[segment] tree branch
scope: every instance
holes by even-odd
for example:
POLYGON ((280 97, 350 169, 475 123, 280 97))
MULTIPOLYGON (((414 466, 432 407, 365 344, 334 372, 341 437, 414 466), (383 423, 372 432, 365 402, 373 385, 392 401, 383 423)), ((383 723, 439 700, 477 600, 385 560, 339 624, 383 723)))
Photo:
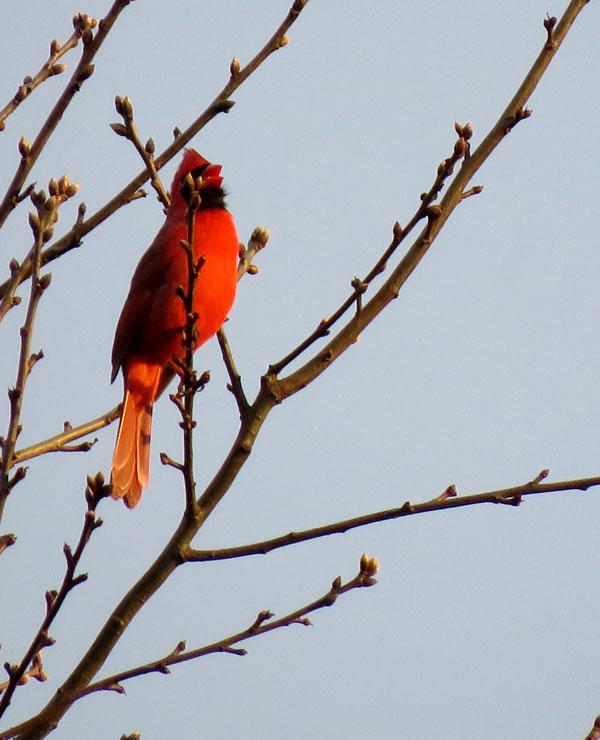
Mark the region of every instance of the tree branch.
MULTIPOLYGON (((61 58, 71 49, 76 47, 84 29, 79 21, 81 14, 76 14, 74 19, 75 30, 62 46, 56 38, 50 43, 50 55, 35 76, 26 76, 14 95, 0 112, 0 131, 5 130, 5 121, 24 100, 40 85, 49 78, 60 74, 65 71, 67 65, 58 63, 61 58)), ((97 20, 89 18, 89 27, 93 28, 97 24, 97 20)))
POLYGON ((585 491, 593 487, 600 486, 600 476, 543 484, 539 482, 548 475, 548 470, 543 472, 530 482, 508 488, 483 492, 458 497, 454 485, 450 486, 440 495, 428 501, 415 504, 406 501, 402 506, 384 510, 297 532, 293 531, 277 537, 259 542, 241 546, 211 550, 198 550, 190 547, 184 553, 184 558, 189 562, 215 561, 268 553, 276 549, 318 538, 346 532, 355 528, 418 514, 490 503, 517 506, 521 503, 523 497, 532 495, 566 491, 585 491))
POLYGON ((215 653, 226 653, 244 656, 248 652, 244 649, 235 649, 235 645, 275 630, 298 624, 305 626, 312 626, 307 615, 323 608, 333 606, 339 596, 359 588, 369 587, 376 584, 374 577, 378 570, 378 560, 365 555, 361 557, 359 573, 347 583, 342 583, 339 576, 335 578, 329 590, 322 596, 310 603, 278 619, 273 619, 274 614, 267 610, 261 611, 249 627, 235 634, 205 646, 187 651, 185 641, 180 641, 173 651, 164 657, 141 666, 117 673, 90 685, 79 693, 75 699, 79 699, 92 693, 106 690, 126 693, 121 683, 132 678, 152 673, 170 674, 169 667, 215 653))
POLYGON ((165 214, 170 205, 170 199, 159 177, 154 158, 155 145, 153 139, 150 137, 144 145, 141 141, 133 115, 133 107, 131 101, 128 97, 122 98, 116 95, 115 102, 115 107, 118 113, 122 116, 124 124, 114 123, 109 125, 117 135, 122 136, 131 141, 141 157, 146 167, 152 186, 157 194, 158 200, 162 203, 165 214))
MULTIPOLYGON (((16 172, 0 205, 0 228, 17 204, 20 192, 26 179, 50 137, 56 128, 66 109, 83 84, 94 72, 92 61, 122 10, 129 4, 130 0, 116 0, 107 14, 99 23, 82 13, 76 14, 73 21, 76 30, 81 34, 83 50, 80 60, 69 82, 45 121, 31 146, 26 149, 21 146, 21 160, 16 172), (92 29, 98 24, 98 31, 94 35, 92 29)), ((42 265, 47 262, 42 256, 42 265)), ((29 271, 23 278, 29 276, 29 271)))
MULTIPOLYGON (((324 348, 297 370, 279 381, 277 392, 282 400, 305 387, 329 367, 349 347, 356 342, 359 335, 390 302, 397 297, 402 287, 420 262, 456 207, 464 198, 466 187, 475 174, 513 127, 528 115, 525 105, 563 41, 569 29, 581 11, 587 4, 587 0, 571 0, 560 21, 553 30, 553 46, 544 45, 519 88, 494 126, 482 142, 470 156, 465 156, 461 168, 449 184, 446 194, 430 214, 427 225, 383 285, 373 297, 340 331, 324 348)), ((273 375, 275 370, 270 370, 269 374, 273 375)), ((271 367, 277 369, 278 363, 271 367)))
POLYGON ((33 245, 31 249, 32 271, 30 295, 25 321, 20 331, 21 345, 16 383, 8 392, 10 404, 10 417, 6 437, 0 440, 2 455, 0 466, 0 522, 1 522, 6 501, 14 485, 24 478, 27 469, 21 467, 11 479, 9 473, 14 463, 13 457, 17 439, 21 431, 20 418, 26 383, 33 367, 43 356, 43 352, 31 353, 33 331, 37 310, 42 294, 50 284, 51 274, 40 275, 42 246, 52 237, 54 225, 58 219, 58 207, 75 194, 80 186, 71 183, 65 174, 58 182, 53 177, 49 183, 50 194, 47 198, 45 191, 32 192, 30 197, 38 213, 29 212, 29 221, 33 236, 33 245))
POLYGON ((23 679, 31 665, 39 680, 45 680, 45 674, 41 673, 41 650, 54 644, 54 640, 49 634, 49 629, 70 591, 87 580, 87 574, 74 574, 93 532, 102 525, 102 520, 96 516, 96 508, 100 500, 109 493, 109 489, 105 486, 102 474, 98 473, 94 478, 88 476, 86 496, 88 506, 78 544, 74 553, 66 543, 63 549, 67 565, 65 575, 59 591, 47 591, 45 595, 46 605, 46 614, 42 623, 20 663, 16 665, 4 664, 9 678, 0 691, 2 695, 0 699, 0 718, 4 714, 18 685, 22 685, 23 679))
POLYGON ((72 451, 76 449, 83 451, 89 450, 94 442, 89 441, 75 447, 69 447, 67 444, 107 426, 120 417, 121 411, 120 404, 97 418, 84 423, 76 427, 72 427, 69 422, 65 422, 64 431, 47 439, 13 453, 13 465, 17 464, 41 455, 51 452, 72 451))

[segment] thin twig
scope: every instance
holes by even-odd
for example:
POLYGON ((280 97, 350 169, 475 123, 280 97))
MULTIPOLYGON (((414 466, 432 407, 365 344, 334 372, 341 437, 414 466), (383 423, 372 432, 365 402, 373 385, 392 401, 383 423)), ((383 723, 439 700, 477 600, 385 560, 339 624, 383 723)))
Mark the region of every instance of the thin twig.
MULTIPOLYGON (((96 418, 73 428, 69 423, 65 422, 64 431, 47 439, 25 448, 16 451, 13 455, 13 465, 50 452, 71 451, 75 449, 67 445, 72 442, 107 426, 120 417, 121 409, 120 404, 96 418)), ((84 451, 90 448, 93 443, 90 441, 76 447, 84 451)))
POLYGON ((32 353, 31 348, 33 331, 37 310, 42 294, 50 284, 51 274, 40 275, 42 246, 52 237, 54 225, 58 219, 58 207, 75 194, 79 186, 71 183, 66 175, 57 182, 53 177, 49 183, 50 194, 47 198, 45 191, 32 192, 30 197, 38 213, 29 212, 29 222, 33 233, 32 268, 30 295, 25 321, 20 331, 21 345, 17 375, 15 386, 8 393, 10 404, 10 417, 6 437, 1 441, 2 457, 0 467, 0 522, 2 518, 7 498, 14 485, 25 476, 26 469, 20 468, 11 480, 8 474, 14 463, 14 455, 17 439, 21 431, 20 420, 26 382, 33 367, 43 356, 42 352, 32 353))
POLYGON ((87 574, 83 573, 78 575, 75 573, 85 549, 94 531, 102 525, 102 520, 96 516, 96 508, 100 500, 109 493, 109 489, 105 486, 102 474, 98 473, 95 477, 88 477, 86 493, 87 507, 79 540, 75 552, 65 543, 63 550, 66 561, 66 571, 60 589, 56 591, 47 591, 45 595, 46 605, 46 614, 27 651, 18 665, 4 664, 9 676, 0 700, 0 717, 4 714, 18 685, 22 685, 22 680, 31 665, 35 668, 34 660, 43 648, 53 645, 55 640, 49 635, 49 629, 63 604, 66 597, 74 588, 87 580, 87 574))
POLYGON ((131 141, 141 157, 147 169, 151 183, 157 194, 158 199, 162 203, 165 213, 166 213, 170 205, 170 198, 159 177, 154 157, 155 146, 152 138, 149 138, 144 145, 141 141, 133 115, 133 107, 131 101, 128 97, 122 98, 116 95, 115 102, 115 107, 118 113, 122 116, 124 124, 114 123, 110 125, 113 131, 131 141))
POLYGON ((321 320, 313 332, 286 356, 269 366, 269 373, 277 375, 319 339, 328 335, 333 325, 356 303, 358 311, 362 310, 362 297, 374 279, 386 269, 388 261, 417 224, 423 219, 427 218, 431 221, 438 214, 431 206, 442 189, 447 178, 451 176, 457 163, 470 152, 469 140, 473 132, 471 124, 467 123, 464 127, 455 123, 455 129, 458 136, 454 146, 452 155, 440 163, 435 180, 427 192, 421 194, 419 207, 403 229, 397 221, 393 226, 391 243, 362 280, 356 278, 350 282, 354 292, 327 318, 321 320))
MULTIPOLYGON (((62 46, 56 38, 51 42, 49 56, 35 76, 26 76, 12 98, 0 112, 0 131, 5 130, 5 121, 24 100, 40 85, 49 78, 60 74, 65 71, 67 65, 58 63, 61 58, 71 49, 76 47, 82 34, 85 29, 80 21, 82 14, 78 13, 74 18, 75 30, 62 46)), ((95 27, 97 20, 88 18, 90 28, 95 27)))
POLYGON ((270 539, 242 546, 210 550, 198 550, 189 547, 183 555, 188 562, 211 561, 243 557, 259 554, 265 554, 277 549, 302 542, 345 532, 355 528, 418 514, 490 503, 517 506, 525 496, 565 491, 585 491, 593 487, 600 486, 600 476, 542 484, 537 479, 509 488, 495 490, 457 497, 455 486, 450 486, 440 495, 426 502, 413 504, 408 501, 401 506, 368 514, 302 531, 292 532, 270 539))
POLYGON ((215 653, 225 653, 246 656, 246 650, 233 647, 240 643, 275 630, 298 624, 304 626, 312 625, 306 616, 323 608, 332 606, 339 596, 359 588, 369 587, 377 583, 374 577, 378 569, 378 559, 363 555, 361 559, 359 573, 348 582, 342 584, 340 576, 336 578, 327 592, 312 602, 278 619, 273 619, 273 613, 267 610, 261 611, 249 627, 237 633, 205 646, 187 651, 185 641, 180 641, 173 651, 167 655, 144 665, 120 672, 92 684, 80 692, 76 698, 81 698, 95 692, 108 690, 125 693, 122 683, 127 680, 151 673, 170 674, 169 667, 215 653))
POLYGON ((204 386, 210 377, 204 373, 199 379, 194 366, 194 351, 197 345, 198 333, 197 323, 198 315, 194 308, 196 282, 205 259, 201 254, 196 262, 195 246, 198 239, 196 232, 196 215, 201 204, 201 195, 202 179, 195 180, 189 172, 183 180, 181 191, 187 205, 186 210, 187 240, 181 240, 181 248, 185 251, 187 263, 187 290, 178 286, 177 293, 183 304, 185 312, 185 323, 183 327, 182 338, 184 353, 183 361, 176 356, 172 359, 181 377, 177 393, 170 396, 180 412, 182 420, 184 456, 183 464, 174 463, 167 455, 161 455, 161 461, 180 470, 184 477, 186 500, 185 514, 192 518, 197 510, 193 458, 193 430, 196 425, 193 416, 194 397, 204 386))
MULTIPOLYGON (((468 184, 478 170, 517 123, 527 118, 530 113, 525 106, 576 18, 587 4, 587 0, 571 0, 553 34, 553 46, 544 45, 519 88, 491 130, 474 152, 466 151, 461 168, 449 183, 446 193, 438 205, 429 206, 428 212, 430 216, 425 227, 379 290, 325 346, 302 366, 277 383, 273 377, 282 363, 287 363, 291 355, 298 356, 308 339, 281 361, 271 366, 269 370, 269 384, 280 401, 304 388, 329 367, 345 351, 354 344, 362 331, 395 299, 410 276, 425 255, 454 210, 461 202, 468 184)), ((466 127, 462 127, 463 137, 458 127, 459 141, 464 137, 466 127)))
POLYGON ((270 237, 270 233, 268 229, 262 226, 257 226, 253 231, 246 247, 241 247, 240 252, 240 256, 237 275, 238 281, 248 272, 255 274, 257 269, 252 262, 257 253, 266 247, 270 237))
POLYGON ((225 365, 229 376, 230 382, 227 387, 233 395, 236 401, 241 420, 247 412, 250 405, 245 394, 240 375, 235 364, 228 339, 222 327, 217 333, 217 337, 223 359, 225 365))
MULTIPOLYGON (((242 383, 241 377, 237 369, 225 331, 222 327, 217 333, 217 337, 225 366, 229 376, 230 382, 227 387, 233 394, 237 404, 241 419, 248 412, 249 404, 242 383)), ((246 247, 240 244, 240 257, 238 265, 237 277, 238 283, 245 274, 255 274, 258 270, 252 261, 258 252, 265 248, 270 238, 270 231, 262 226, 257 226, 253 231, 246 247)))
MULTIPOLYGON (((82 13, 76 14, 73 21, 76 29, 80 31, 83 45, 83 50, 80 60, 63 92, 59 97, 30 147, 25 151, 21 147, 21 160, 14 176, 0 205, 0 228, 17 204, 21 190, 31 170, 73 98, 83 84, 94 73, 94 65, 92 61, 122 10, 129 4, 130 0, 116 0, 107 14, 99 23, 82 13), (92 31, 97 22, 98 27, 96 33, 92 31)), ((42 256, 42 265, 47 262, 42 256)), ((29 273, 22 276, 24 280, 29 273)))

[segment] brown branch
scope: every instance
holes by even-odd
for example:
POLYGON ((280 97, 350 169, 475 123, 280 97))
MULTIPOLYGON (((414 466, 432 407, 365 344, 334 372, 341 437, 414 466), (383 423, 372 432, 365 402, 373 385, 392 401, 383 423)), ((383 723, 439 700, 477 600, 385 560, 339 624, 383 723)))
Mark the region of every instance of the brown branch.
POLYGON ((377 572, 379 563, 376 558, 372 558, 364 554, 361 559, 359 573, 348 582, 342 584, 340 576, 335 579, 327 593, 310 603, 278 619, 273 619, 273 613, 267 610, 261 611, 249 627, 237 633, 205 646, 187 651, 185 641, 180 641, 173 651, 167 655, 154 661, 113 675, 89 685, 77 695, 76 700, 99 691, 115 691, 119 693, 125 693, 122 683, 127 680, 151 673, 170 674, 169 667, 215 653, 225 653, 246 656, 246 650, 233 647, 240 643, 275 630, 298 624, 305 626, 311 625, 307 615, 323 608, 333 606, 339 596, 358 588, 369 587, 376 584, 374 576, 377 572))
MULTIPOLYGON (((34 654, 31 663, 31 667, 23 673, 17 681, 17 685, 20 686, 24 685, 29 682, 32 678, 40 682, 45 682, 48 677, 44 670, 42 650, 40 650, 34 654)), ((0 695, 11 685, 11 678, 3 682, 0 682, 0 695)), ((6 663, 4 667, 12 678, 13 667, 6 663)))
POLYGON ((65 543, 63 550, 66 560, 66 571, 59 591, 47 591, 45 595, 46 605, 46 614, 26 653, 18 665, 4 664, 9 677, 0 699, 0 718, 4 714, 17 687, 25 683, 24 678, 31 666, 35 670, 37 657, 42 649, 54 644, 54 640, 49 634, 49 629, 68 595, 74 588, 87 580, 87 574, 74 574, 93 532, 102 525, 102 520, 96 516, 96 508, 100 500, 108 494, 108 487, 104 486, 103 474, 99 473, 94 478, 88 477, 86 493, 87 508, 79 540, 75 552, 65 543))
POLYGON ((180 381, 177 393, 169 396, 181 413, 182 420, 180 424, 183 430, 184 461, 182 465, 175 464, 166 457, 160 457, 167 463, 179 468, 183 474, 186 498, 185 514, 193 519, 197 509, 193 459, 193 430, 196 425, 193 416, 194 398, 209 380, 209 373, 204 373, 199 379, 194 366, 194 351, 197 344, 197 324, 198 314, 194 311, 196 281, 205 260, 204 255, 199 255, 199 259, 196 263, 194 248, 196 237, 195 231, 196 215, 201 204, 201 195, 202 177, 195 180, 189 172, 183 182, 181 191, 186 203, 187 240, 181 240, 181 248, 185 251, 187 260, 187 291, 178 286, 177 293, 183 304, 186 318, 182 333, 182 342, 184 350, 184 359, 173 358, 175 366, 180 375, 180 381))
POLYGON ((258 252, 265 248, 270 238, 270 233, 268 229, 262 226, 257 226, 253 231, 246 247, 241 246, 237 277, 239 281, 246 273, 255 274, 258 269, 253 265, 252 261, 258 252))
MULTIPOLYGON (((83 25, 79 20, 82 14, 76 14, 74 20, 75 30, 62 46, 56 38, 51 42, 49 57, 34 77, 26 76, 12 98, 0 112, 0 131, 5 130, 5 121, 24 100, 40 85, 49 78, 60 74, 65 71, 67 65, 58 63, 61 58, 71 49, 76 47, 83 32, 83 25)), ((98 21, 88 18, 90 28, 94 28, 98 21)))
POLYGON ((64 431, 47 439, 25 448, 16 451, 13 455, 13 465, 17 464, 41 455, 52 452, 71 451, 79 450, 84 451, 91 448, 93 442, 88 442, 72 447, 69 443, 107 426, 120 417, 121 409, 120 404, 96 418, 73 428, 68 421, 64 423, 64 431))
POLYGON ((49 183, 50 194, 47 198, 45 191, 32 192, 30 197, 38 213, 29 212, 29 221, 33 236, 33 245, 31 250, 32 272, 29 302, 24 323, 20 330, 21 344, 16 382, 14 387, 8 393, 10 404, 10 416, 6 437, 1 440, 2 459, 0 465, 0 522, 2 518, 7 498, 15 484, 25 476, 26 469, 20 468, 11 480, 9 474, 14 462, 13 458, 17 440, 21 430, 20 420, 26 382, 33 367, 43 356, 42 352, 32 353, 31 348, 33 331, 37 310, 42 294, 50 284, 51 277, 49 273, 40 275, 42 246, 52 237, 54 225, 58 219, 58 207, 75 194, 79 186, 71 183, 66 175, 57 182, 53 177, 49 183))
MULTIPOLYGON (((230 381, 226 388, 233 394, 236 401, 241 420, 249 409, 249 403, 244 391, 240 375, 237 369, 225 331, 222 327, 217 333, 217 337, 221 351, 222 356, 230 381)), ((258 252, 266 246, 270 237, 269 230, 261 226, 257 226, 251 236, 246 247, 240 244, 240 256, 237 275, 238 283, 245 274, 255 274, 258 270, 252 261, 258 252)))
MULTIPOLYGON (((129 4, 130 0, 115 0, 107 15, 97 23, 98 29, 94 35, 92 31, 97 21, 79 12, 73 19, 76 31, 80 31, 83 44, 83 50, 80 60, 63 92, 59 97, 30 147, 25 151, 21 147, 21 160, 16 172, 0 205, 0 228, 17 204, 20 193, 27 177, 72 100, 83 84, 95 72, 92 61, 122 10, 129 4)), ((42 264, 48 262, 42 256, 42 264)), ((29 272, 22 277, 28 277, 29 272)))
POLYGON ((591 487, 600 486, 600 476, 543 484, 539 482, 548 475, 546 470, 541 472, 547 475, 539 476, 527 483, 508 488, 478 493, 458 497, 454 486, 450 486, 440 495, 428 501, 414 504, 407 501, 401 506, 368 514, 302 531, 292 532, 267 540, 242 546, 210 550, 197 550, 189 547, 183 554, 187 562, 211 561, 236 558, 259 554, 266 554, 276 549, 318 538, 346 532, 352 529, 412 515, 489 503, 516 506, 520 504, 523 497, 532 495, 565 491, 585 491, 591 487))
POLYGON ((217 337, 223 360, 229 376, 230 381, 227 386, 228 390, 232 393, 236 401, 241 420, 248 411, 250 405, 245 394, 240 375, 237 369, 227 337, 222 327, 217 333, 217 337))
MULTIPOLYGON (((530 114, 525 106, 576 18, 587 4, 587 0, 571 0, 560 21, 553 30, 553 46, 544 45, 522 83, 492 129, 473 153, 466 152, 461 168, 450 183, 446 193, 438 205, 428 207, 430 218, 421 233, 379 290, 324 348, 298 369, 278 382, 273 376, 282 363, 287 363, 289 356, 269 368, 270 382, 280 401, 305 387, 329 367, 347 349, 356 342, 359 335, 384 309, 394 299, 422 259, 456 207, 462 200, 468 184, 475 174, 513 127, 530 114)), ((296 357, 302 349, 305 340, 294 352, 296 357)))
MULTIPOLYGON (((209 105, 155 160, 157 171, 167 163, 208 123, 220 113, 228 112, 234 104, 229 98, 249 76, 273 53, 284 46, 285 35, 307 4, 309 0, 295 0, 284 20, 259 52, 242 68, 237 71, 235 65, 230 66, 230 79, 209 105)), ((41 260, 44 265, 80 245, 82 238, 112 215, 117 210, 131 201, 134 195, 149 177, 147 169, 143 170, 114 197, 94 214, 80 224, 77 230, 73 229, 43 251, 41 260)), ((0 285, 0 300, 10 290, 14 291, 30 275, 31 263, 26 259, 16 275, 0 285)))
POLYGON ((428 191, 420 195, 420 204, 415 213, 403 229, 397 221, 392 228, 393 235, 391 243, 379 258, 366 276, 361 280, 356 278, 350 282, 354 292, 327 318, 322 319, 312 333, 283 358, 269 366, 269 374, 277 375, 318 340, 328 335, 333 325, 355 304, 359 313, 362 309, 362 297, 374 279, 386 269, 388 261, 400 245, 422 219, 428 218, 429 222, 438 215, 432 204, 439 194, 458 161, 469 154, 470 148, 469 140, 473 132, 471 124, 467 123, 464 127, 455 123, 455 127, 458 137, 451 156, 440 163, 434 182, 428 191))
POLYGON ((128 97, 122 98, 116 95, 115 102, 115 107, 117 111, 123 118, 124 124, 114 123, 110 125, 114 132, 132 142, 142 159, 147 169, 150 178, 151 184, 157 194, 158 200, 162 203, 165 214, 170 205, 170 199, 159 177, 154 158, 155 145, 153 139, 150 137, 144 145, 141 141, 133 115, 133 107, 131 101, 128 97))

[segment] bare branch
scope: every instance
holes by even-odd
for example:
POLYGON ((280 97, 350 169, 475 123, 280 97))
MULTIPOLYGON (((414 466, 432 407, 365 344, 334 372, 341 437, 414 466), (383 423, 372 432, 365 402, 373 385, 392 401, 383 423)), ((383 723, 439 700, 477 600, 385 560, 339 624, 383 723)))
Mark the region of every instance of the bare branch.
POLYGON ((241 419, 246 415, 250 405, 244 391, 240 375, 236 367, 228 340, 222 327, 217 333, 217 337, 225 366, 229 376, 230 382, 227 387, 233 395, 236 401, 241 419))
POLYGON ((362 297, 374 279, 386 269, 388 261, 417 224, 424 219, 428 220, 428 228, 438 215, 432 204, 438 196, 448 177, 452 174, 457 163, 468 155, 470 148, 469 140, 474 132, 468 122, 464 127, 455 123, 455 129, 458 135, 452 155, 440 163, 435 180, 427 192, 420 194, 420 204, 415 213, 403 229, 397 221, 392 228, 393 235, 391 243, 376 262, 367 275, 361 280, 356 278, 350 282, 354 292, 329 317, 321 320, 313 332, 283 358, 269 367, 269 373, 277 375, 319 339, 329 335, 331 328, 354 304, 359 314, 362 309, 362 297))
POLYGON ((235 649, 235 645, 275 630, 295 625, 310 626, 307 615, 320 609, 332 606, 339 596, 359 588, 369 587, 377 583, 374 578, 379 566, 377 559, 362 555, 359 573, 351 580, 342 584, 340 577, 335 578, 330 589, 323 595, 314 601, 278 619, 273 619, 273 613, 267 610, 260 612, 251 625, 242 631, 206 646, 186 651, 184 641, 179 642, 173 651, 167 655, 151 662, 116 674, 91 684, 77 695, 76 699, 99 691, 112 690, 127 680, 150 673, 159 673, 168 674, 170 666, 196 659, 214 653, 226 653, 242 656, 246 654, 246 649, 235 649))
MULTIPOLYGON (((456 207, 461 201, 467 185, 479 169, 514 126, 530 114, 525 106, 576 18, 587 4, 587 0, 571 0, 560 21, 553 30, 553 46, 544 45, 519 88, 491 130, 474 152, 466 151, 461 168, 449 184, 447 192, 438 205, 428 207, 429 218, 425 227, 380 289, 373 297, 339 332, 325 347, 301 367, 277 383, 271 381, 272 387, 277 386, 275 391, 281 401, 305 387, 329 367, 347 349, 356 342, 359 335, 389 303, 397 297, 401 289, 426 253, 456 207)), ((268 370, 273 376, 283 366, 299 355, 311 341, 312 335, 295 350, 268 370)), ((456 128, 460 141, 466 138, 468 125, 456 128)), ((320 329, 321 333, 327 329, 329 324, 321 322, 320 329)))
POLYGON ((238 266, 238 281, 248 272, 255 275, 256 269, 252 270, 253 266, 252 261, 258 252, 265 248, 270 238, 270 233, 268 229, 262 226, 257 226, 254 230, 246 247, 241 246, 240 253, 240 258, 238 266))
POLYGON ((111 128, 119 135, 124 137, 131 141, 140 155, 148 171, 152 187, 155 189, 159 200, 163 205, 165 214, 170 204, 170 199, 159 177, 154 158, 154 154, 155 146, 152 138, 148 139, 146 144, 142 144, 133 115, 133 107, 131 101, 128 97, 122 98, 116 95, 115 102, 115 106, 118 113, 122 116, 124 124, 111 124, 111 128))
POLYGON ((110 492, 105 484, 102 474, 98 473, 94 478, 88 477, 86 493, 87 509, 78 543, 74 553, 66 543, 63 549, 66 560, 66 570, 60 590, 46 592, 46 614, 28 649, 19 664, 7 668, 9 675, 7 683, 0 688, 2 695, 0 699, 0 717, 4 714, 17 687, 25 683, 25 676, 33 671, 38 673, 37 680, 46 680, 39 677, 41 667, 40 650, 55 643, 49 634, 49 629, 63 604, 66 597, 71 590, 87 579, 87 574, 76 575, 76 571, 86 546, 93 532, 102 525, 102 520, 96 516, 96 508, 100 500, 110 492))
POLYGON ((187 562, 211 561, 236 558, 259 554, 266 554, 277 549, 302 542, 345 532, 360 527, 418 514, 491 503, 518 506, 524 496, 569 491, 585 491, 593 487, 600 486, 600 476, 541 484, 537 476, 533 481, 508 488, 483 492, 458 497, 454 486, 450 486, 441 494, 428 501, 414 504, 407 501, 400 506, 297 532, 293 531, 277 537, 259 542, 241 546, 211 550, 197 550, 190 547, 182 554, 187 562))
MULTIPOLYGON (((80 12, 74 18, 74 26, 81 34, 83 49, 80 60, 69 82, 55 104, 28 151, 21 151, 21 160, 16 172, 0 205, 0 228, 17 204, 21 190, 31 170, 71 101, 82 85, 95 72, 92 61, 122 10, 129 4, 130 0, 116 0, 107 14, 99 23, 80 12), (98 30, 94 35, 92 30, 98 23, 98 30)), ((29 270, 23 279, 29 275, 31 264, 29 270)), ((42 258, 42 265, 47 261, 42 258)))
POLYGON ((121 409, 120 404, 96 418, 73 428, 69 422, 65 422, 64 431, 47 439, 17 451, 13 455, 13 466, 24 461, 50 452, 71 451, 87 451, 95 443, 91 441, 72 447, 67 444, 107 426, 120 417, 121 409))
MULTIPOLYGON (((12 98, 0 112, 0 131, 4 131, 6 118, 40 85, 49 78, 60 74, 65 71, 67 65, 58 63, 61 58, 71 49, 76 47, 83 32, 82 23, 78 22, 75 26, 75 30, 62 46, 56 38, 51 42, 49 57, 34 77, 27 75, 12 98)), ((90 28, 95 27, 97 23, 96 19, 88 18, 90 28)), ((74 19, 78 19, 84 14, 77 14, 74 19)))
POLYGON ((31 249, 32 273, 29 303, 24 324, 20 329, 21 345, 16 384, 8 393, 10 404, 10 415, 7 433, 1 444, 2 456, 0 467, 0 522, 8 495, 16 483, 24 477, 26 471, 22 467, 20 473, 11 480, 8 475, 14 463, 13 457, 18 436, 21 430, 20 419, 26 382, 33 367, 43 356, 42 352, 32 353, 31 348, 33 331, 38 305, 43 293, 50 284, 51 274, 40 275, 42 246, 52 237, 54 225, 58 219, 58 207, 75 194, 80 186, 71 184, 66 174, 58 181, 53 178, 49 181, 49 197, 44 191, 32 192, 30 196, 37 212, 30 212, 29 221, 33 235, 33 245, 31 249))

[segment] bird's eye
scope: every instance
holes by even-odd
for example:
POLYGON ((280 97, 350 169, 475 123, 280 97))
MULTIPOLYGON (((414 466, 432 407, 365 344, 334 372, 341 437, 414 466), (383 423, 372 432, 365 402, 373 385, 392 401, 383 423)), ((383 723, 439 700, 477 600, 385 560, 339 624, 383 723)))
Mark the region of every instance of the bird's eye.
POLYGON ((207 166, 207 164, 205 164, 198 167, 194 168, 191 172, 192 177, 195 179, 202 175, 207 166))

